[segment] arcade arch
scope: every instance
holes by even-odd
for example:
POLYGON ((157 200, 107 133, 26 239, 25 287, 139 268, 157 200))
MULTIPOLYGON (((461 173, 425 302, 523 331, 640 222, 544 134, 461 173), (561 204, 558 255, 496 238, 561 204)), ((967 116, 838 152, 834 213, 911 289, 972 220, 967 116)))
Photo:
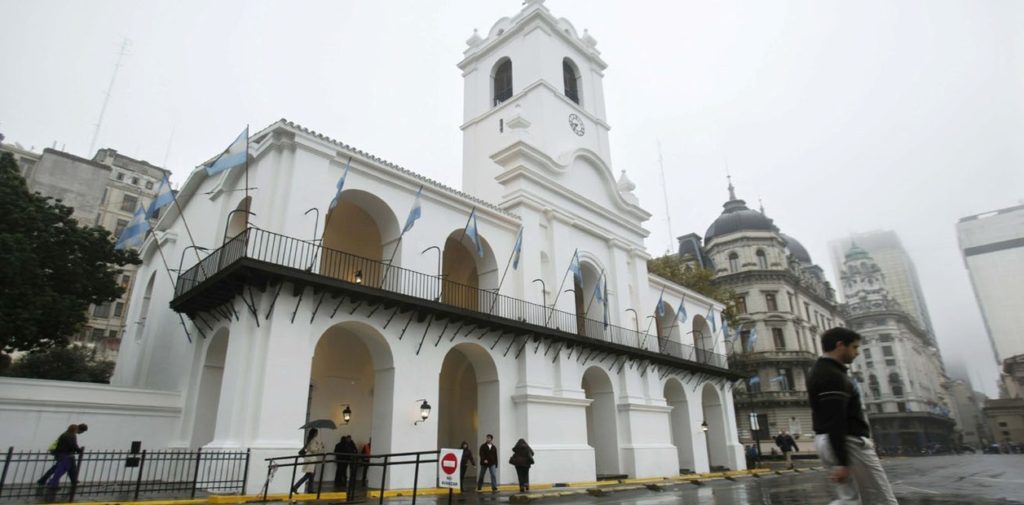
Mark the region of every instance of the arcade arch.
POLYGON ((499 395, 498 372, 493 359, 485 348, 475 343, 462 343, 450 349, 443 359, 439 376, 438 413, 438 447, 459 447, 464 439, 474 451, 482 443, 486 434, 493 434, 496 440, 500 440, 499 395))
MULTIPOLYGON (((384 274, 384 261, 390 259, 400 235, 398 220, 388 205, 377 196, 362 190, 346 190, 341 193, 337 206, 326 213, 321 242, 323 249, 319 262, 319 274, 351 282, 375 287, 380 287, 384 274)), ((400 265, 400 259, 396 253, 393 264, 400 265)))
POLYGON ((476 247, 471 238, 461 229, 452 232, 446 239, 443 251, 441 300, 445 303, 462 308, 476 311, 489 309, 493 300, 493 291, 498 285, 498 270, 493 252, 486 240, 481 235, 480 239, 483 256, 479 255, 476 247))
POLYGON ((701 397, 703 416, 703 422, 707 424, 708 429, 705 433, 707 446, 709 464, 713 470, 716 467, 728 467, 727 438, 727 432, 728 426, 726 422, 725 407, 720 393, 712 384, 705 384, 702 389, 701 397))
POLYGON ((679 470, 696 471, 693 444, 695 426, 690 417, 688 401, 684 387, 681 382, 675 379, 669 379, 664 385, 664 396, 668 406, 672 408, 670 416, 670 432, 672 444, 677 448, 679 470))
POLYGON ((195 410, 191 441, 191 447, 201 447, 211 442, 214 438, 220 398, 223 380, 223 375, 229 339, 229 332, 227 328, 220 328, 209 341, 205 351, 205 356, 200 374, 199 387, 195 406, 195 410))
POLYGON ((585 393, 585 397, 592 402, 586 409, 587 442, 594 450, 596 472, 598 476, 619 474, 618 438, 617 433, 617 413, 613 385, 608 373, 599 367, 593 366, 585 371, 582 378, 582 388, 585 393))

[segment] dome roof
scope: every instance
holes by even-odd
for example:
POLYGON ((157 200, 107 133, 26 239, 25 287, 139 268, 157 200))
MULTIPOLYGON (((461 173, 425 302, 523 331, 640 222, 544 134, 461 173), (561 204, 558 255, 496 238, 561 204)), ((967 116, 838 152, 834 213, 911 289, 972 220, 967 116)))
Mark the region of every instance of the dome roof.
POLYGON ((794 238, 783 233, 779 233, 785 244, 785 246, 789 251, 790 255, 802 263, 812 264, 813 263, 805 247, 798 241, 794 238))
POLYGON ((739 231, 778 231, 772 220, 760 212, 747 208, 745 200, 736 199, 730 183, 730 200, 723 205, 724 209, 721 215, 710 225, 705 234, 705 246, 714 238, 739 231))
POLYGON ((870 256, 868 252, 853 242, 849 250, 845 254, 845 259, 848 260, 870 259, 870 256))

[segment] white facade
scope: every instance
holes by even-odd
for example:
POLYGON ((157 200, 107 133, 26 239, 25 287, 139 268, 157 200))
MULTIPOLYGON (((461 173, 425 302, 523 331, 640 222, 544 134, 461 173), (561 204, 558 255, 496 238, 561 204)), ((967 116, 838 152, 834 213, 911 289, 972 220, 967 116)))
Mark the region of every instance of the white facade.
MULTIPOLYGON (((173 445, 253 448, 252 476, 265 475, 264 457, 296 454, 306 419, 340 419, 346 405, 353 411, 351 423, 321 436, 329 448, 346 433, 361 444, 371 438, 375 454, 455 447, 465 439, 475 448, 491 432, 504 462, 517 438, 526 438, 536 452, 533 482, 587 481, 605 473, 643 477, 676 475, 680 469, 744 468, 733 412, 731 373, 725 367, 723 341, 699 314, 720 313, 722 305, 647 274, 643 222, 649 217, 625 184, 619 189, 609 164, 600 79, 603 68, 589 35, 579 37, 565 19, 555 19, 539 1, 530 1, 516 17, 499 20, 486 39, 472 38, 461 66, 466 77, 464 185, 469 196, 282 119, 251 137, 248 182, 259 189, 246 197, 242 167, 211 177, 197 168, 177 195, 185 219, 170 207, 140 252, 143 260, 128 316, 132 329, 122 346, 114 380, 118 385, 182 392, 183 412, 173 445), (492 66, 504 57, 512 62, 513 93, 494 107, 492 66), (567 56, 578 73, 582 106, 564 97, 560 69, 567 56), (661 292, 674 308, 683 297, 690 319, 683 325, 654 313, 661 292), (186 282, 177 297, 159 255, 173 262, 184 257, 186 282), (606 283, 610 328, 602 328, 603 305, 591 301, 595 287, 606 283), (406 215, 422 187, 422 217, 403 235, 406 215), (336 209, 325 209, 349 158, 352 164, 336 209), (481 242, 481 255, 463 229, 474 208, 481 242), (666 340, 644 334, 650 317, 671 330, 666 340), (507 268, 519 229, 524 233, 519 268, 507 268), (566 268, 578 252, 583 282, 574 283, 566 268), (427 422, 416 423, 423 399, 435 408, 427 422), (191 251, 185 220, 197 244, 214 252, 191 251), (172 302, 189 317, 183 319, 168 307, 172 302)), ((411 487, 412 467, 388 469, 389 487, 411 487)), ((512 466, 500 464, 500 481, 514 482, 512 466)), ((421 471, 420 486, 431 486, 435 478, 421 471)), ((270 489, 284 489, 288 482, 274 482, 270 489)))

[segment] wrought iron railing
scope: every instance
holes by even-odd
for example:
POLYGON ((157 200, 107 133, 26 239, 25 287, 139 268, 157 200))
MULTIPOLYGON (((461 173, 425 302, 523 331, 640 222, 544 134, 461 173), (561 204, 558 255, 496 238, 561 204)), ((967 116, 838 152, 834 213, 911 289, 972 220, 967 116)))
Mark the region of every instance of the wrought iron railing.
POLYGON ((37 501, 74 501, 79 497, 123 501, 136 501, 140 498, 191 498, 212 493, 223 494, 242 494, 245 487, 250 455, 249 451, 193 450, 146 450, 135 452, 124 450, 85 450, 73 456, 75 465, 51 487, 52 471, 56 458, 48 451, 23 451, 10 447, 2 457, 0 473, 0 501, 12 501, 22 503, 37 501))
POLYGON ((661 339, 655 334, 603 323, 596 320, 482 289, 367 258, 328 248, 316 243, 250 227, 227 242, 180 275, 175 287, 175 298, 184 295, 238 260, 248 258, 354 284, 445 304, 510 320, 664 354, 724 369, 729 367, 724 355, 666 339, 661 339))

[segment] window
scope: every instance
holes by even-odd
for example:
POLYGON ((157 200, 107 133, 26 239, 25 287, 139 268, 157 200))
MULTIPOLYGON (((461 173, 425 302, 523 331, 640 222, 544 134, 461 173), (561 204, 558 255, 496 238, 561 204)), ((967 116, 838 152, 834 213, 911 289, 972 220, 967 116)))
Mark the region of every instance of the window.
POLYGON ((121 317, 124 307, 124 303, 122 302, 116 302, 114 306, 114 310, 113 313, 114 317, 121 317))
POLYGON ((1008 424, 1005 422, 999 422, 999 427, 1003 428, 1008 427, 1008 424))
POLYGON ((775 293, 765 293, 765 300, 768 312, 769 311, 775 312, 779 310, 778 309, 776 297, 775 293))
POLYGON ((748 379, 748 391, 751 393, 761 393, 761 386, 760 377, 756 376, 756 375, 748 379))
POLYGON ((868 360, 866 361, 865 362, 865 367, 868 368, 873 368, 873 361, 868 360))
POLYGON ((796 312, 795 303, 795 298, 793 294, 791 293, 787 293, 788 303, 788 309, 790 313, 794 313, 796 312))
POLYGON ((877 398, 881 396, 880 388, 879 383, 876 376, 872 374, 873 375, 869 375, 869 379, 868 383, 870 392, 873 397, 877 398))
POLYGON ((512 65, 510 59, 505 59, 497 65, 493 75, 493 94, 495 106, 511 98, 512 94, 512 65))
POLYGON ((153 189, 154 185, 155 184, 151 181, 147 181, 145 185, 146 189, 149 190, 153 189))
POLYGON ((563 80, 565 96, 577 104, 580 104, 579 95, 579 75, 573 63, 568 57, 563 60, 563 80))
POLYGON ((121 287, 127 289, 129 286, 131 279, 130 275, 126 274, 121 275, 121 279, 120 283, 121 287))
POLYGON ((894 372, 889 375, 889 381, 892 392, 893 395, 899 397, 903 396, 903 387, 901 379, 898 373, 894 372))
POLYGON ((115 238, 119 238, 123 231, 128 225, 128 221, 123 219, 118 219, 116 225, 114 232, 115 238))
POLYGON ((123 181, 125 177, 125 174, 123 173, 117 173, 116 176, 116 180, 121 181, 123 181))
POLYGON ((895 367, 896 365, 896 361, 893 359, 886 359, 885 362, 886 366, 895 367))
POLYGON ((738 314, 747 314, 747 308, 745 300, 745 296, 737 296, 734 301, 734 305, 738 314))
POLYGON ((117 338, 117 330, 109 330, 107 334, 107 337, 111 339, 117 338))
POLYGON ((786 348, 784 336, 782 328, 772 328, 771 330, 775 347, 775 348, 779 350, 783 350, 786 348))
POLYGON ((894 356, 892 346, 882 346, 883 356, 886 357, 890 357, 894 356))
POLYGON ((897 410, 902 413, 907 412, 907 410, 905 402, 897 402, 897 410))
POLYGON ((863 349, 863 353, 866 360, 870 360, 872 358, 871 355, 871 351, 872 350, 864 348, 866 349, 863 349))
POLYGON ((793 375, 792 370, 787 368, 778 368, 778 374, 776 381, 779 385, 779 391, 794 391, 793 384, 794 386, 793 375))
POLYGON ((759 249, 756 253, 757 261, 759 269, 767 269, 768 265, 766 255, 764 251, 759 249))
POLYGON ((99 328, 94 328, 92 331, 91 335, 91 339, 95 341, 102 340, 104 337, 104 330, 99 328))
POLYGON ((805 302, 804 304, 806 319, 809 323, 811 320, 810 311, 810 307, 809 303, 805 302))
POLYGON ((139 183, 139 178, 137 177, 132 177, 131 182, 134 185, 138 185, 139 183))
POLYGON ((133 195, 127 195, 127 194, 123 196, 121 206, 121 210, 128 212, 134 212, 138 206, 138 198, 133 195))
POLYGON ((738 253, 733 252, 728 255, 729 267, 729 271, 734 272, 738 271, 739 267, 738 262, 738 253))
POLYGON ((97 318, 108 318, 110 314, 111 305, 109 302, 105 302, 99 305, 95 305, 93 311, 93 316, 97 318))

